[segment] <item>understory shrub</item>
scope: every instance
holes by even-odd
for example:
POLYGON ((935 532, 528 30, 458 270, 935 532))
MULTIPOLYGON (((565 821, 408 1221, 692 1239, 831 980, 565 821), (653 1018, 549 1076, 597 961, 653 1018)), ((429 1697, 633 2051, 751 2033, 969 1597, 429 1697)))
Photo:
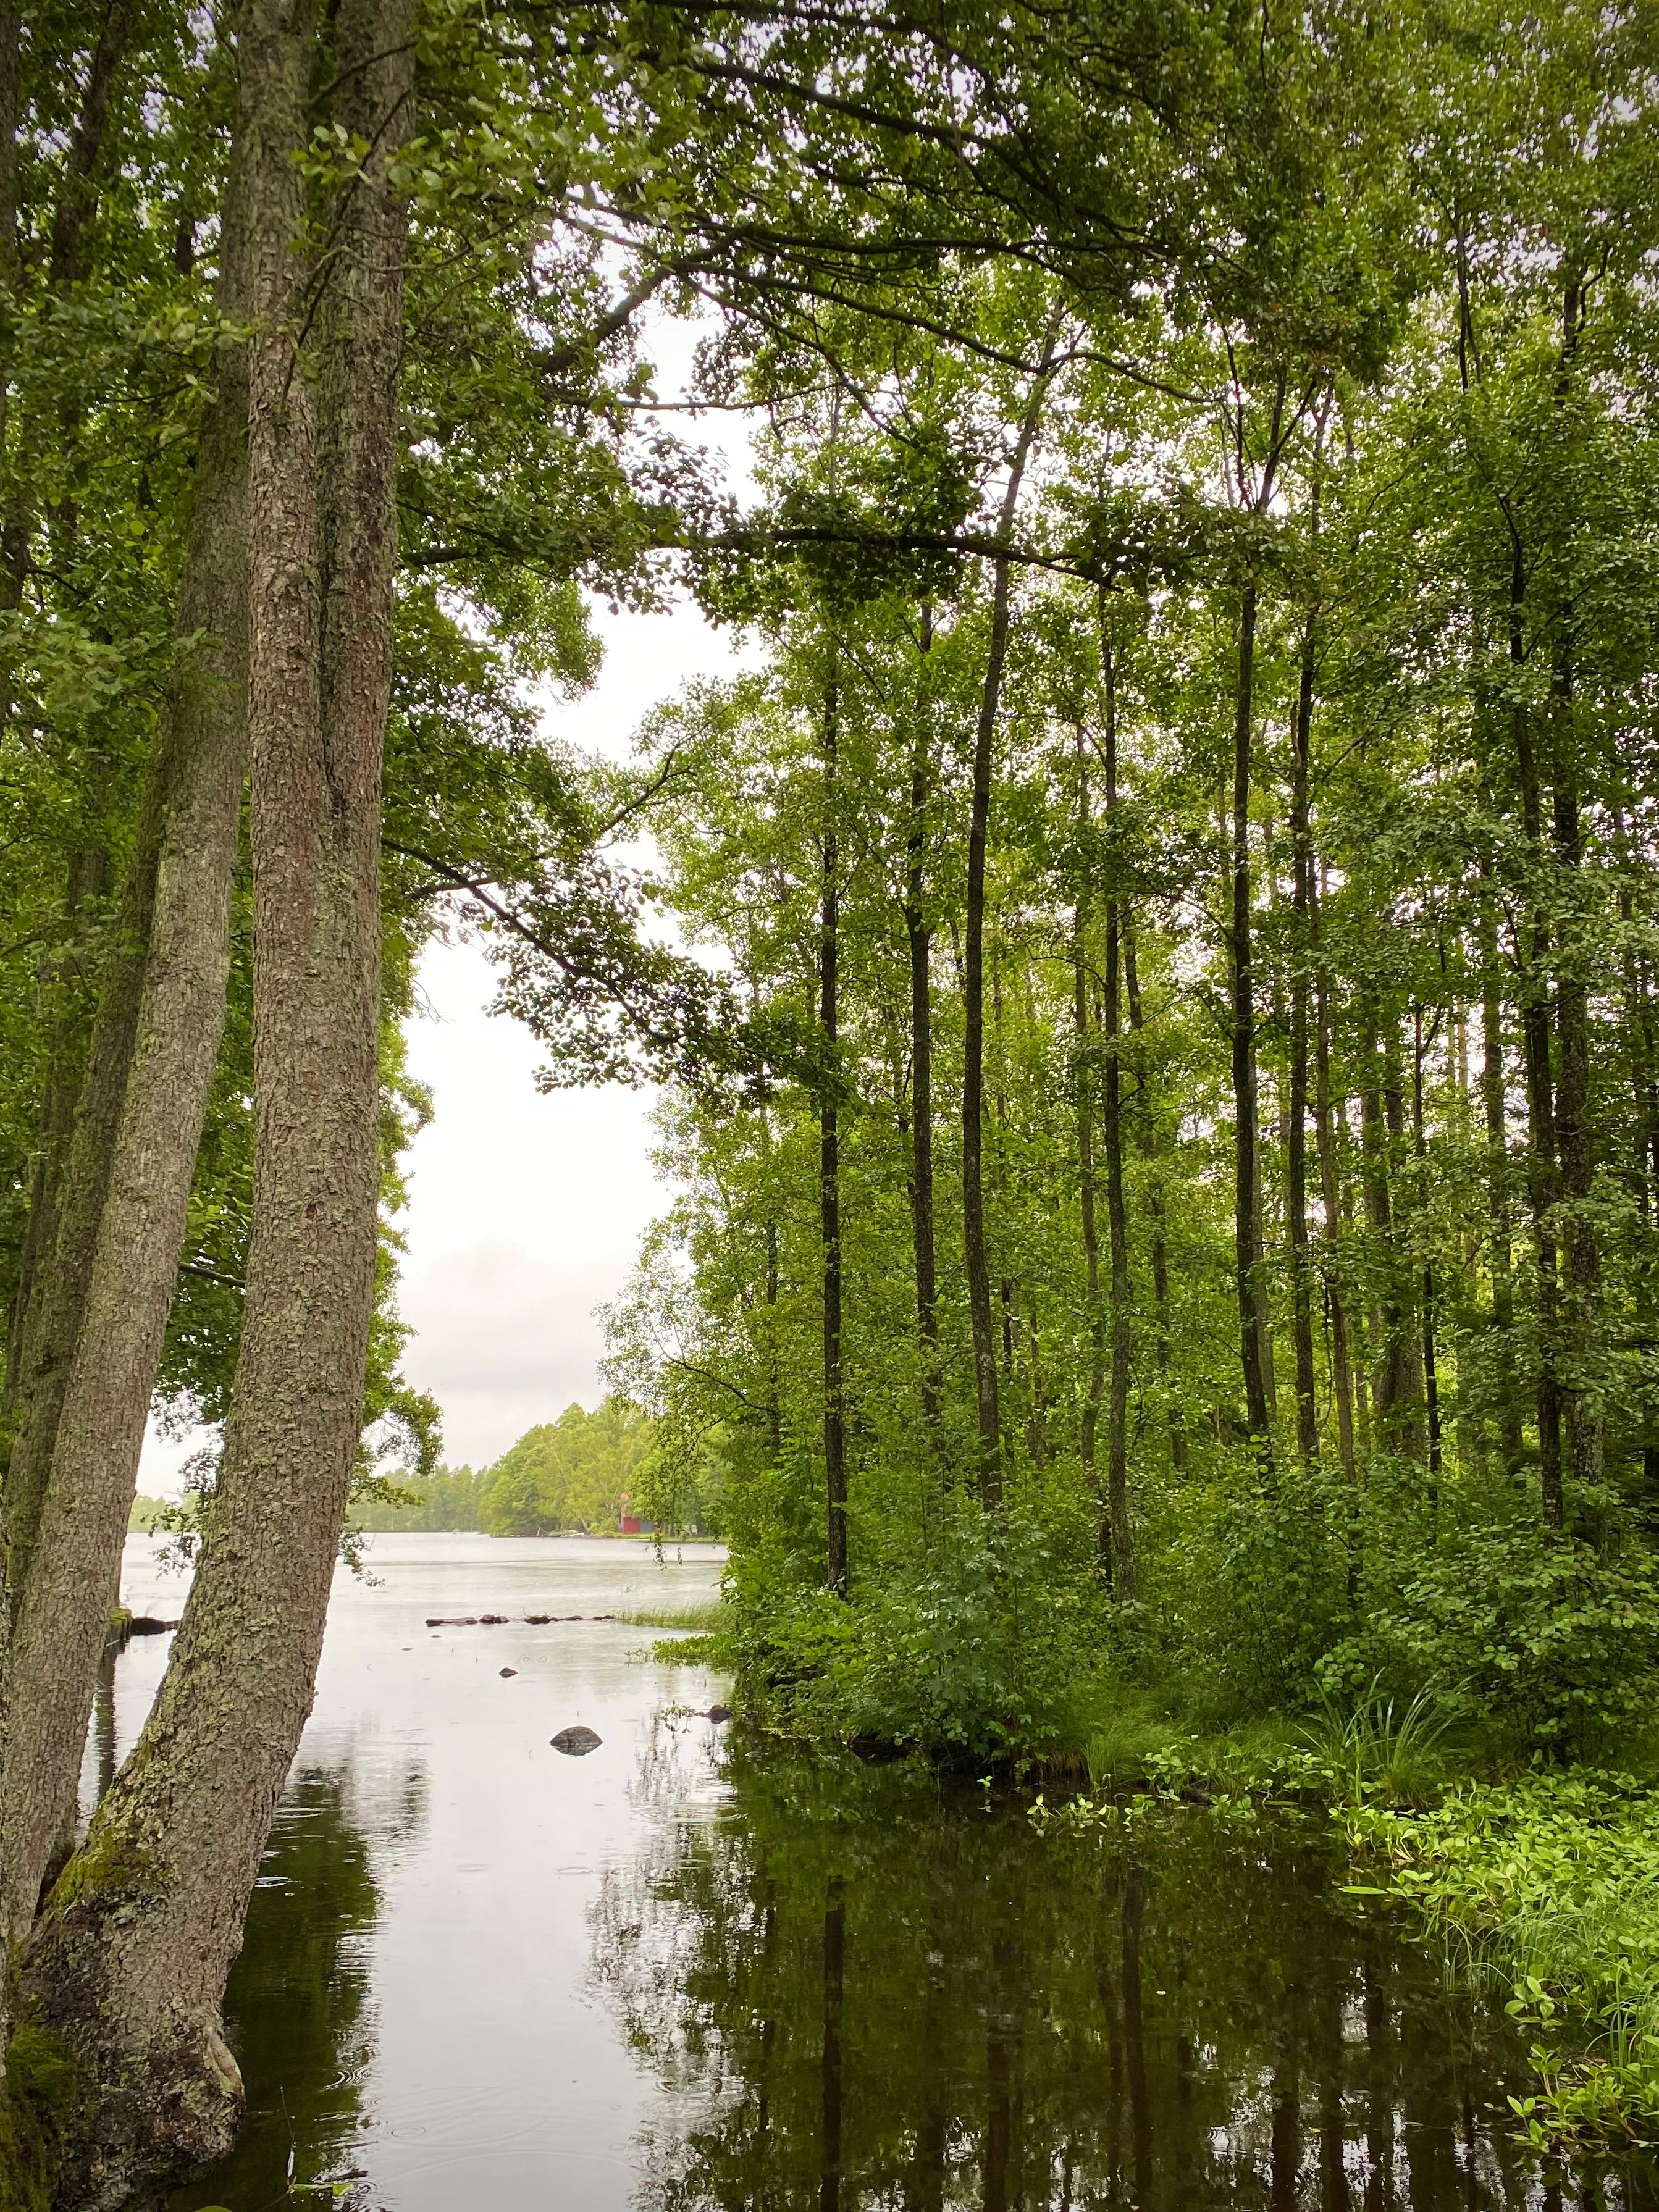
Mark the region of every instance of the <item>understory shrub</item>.
POLYGON ((1447 1717, 1477 1724, 1508 1752, 1581 1756, 1621 1735, 1650 1711, 1659 1683, 1659 1581, 1650 1553, 1634 1547, 1610 1560, 1578 1537, 1545 1530, 1533 1519, 1518 1516, 1465 1523, 1446 1532, 1435 1549, 1405 1568, 1392 1588, 1378 1594, 1358 1631, 1334 1648, 1320 1664, 1320 1677, 1333 1692, 1377 1679, 1406 1697, 1426 1691, 1447 1717))
POLYGON ((1189 1495, 1164 1560, 1147 1559, 1148 1576, 1155 1577, 1165 1643, 1162 1662, 1194 1719, 1206 1725, 1303 1707, 1317 1693, 1317 1666, 1350 1625, 1346 1595, 1352 1498, 1340 1477, 1321 1467, 1305 1470, 1299 1464, 1281 1469, 1271 1483, 1257 1480, 1243 1495, 1217 1490, 1205 1505, 1189 1495))
POLYGON ((871 1741, 977 1761, 1014 1761, 1042 1753, 1068 1734, 1079 1680, 1098 1667, 1104 1601, 1086 1544, 1079 1552, 1075 1531, 1038 1510, 1012 1507, 994 1527, 975 1507, 953 1516, 923 1554, 841 1601, 821 1589, 758 1570, 752 1556, 734 1571, 720 1644, 748 1709, 767 1726, 807 1739, 871 1741))

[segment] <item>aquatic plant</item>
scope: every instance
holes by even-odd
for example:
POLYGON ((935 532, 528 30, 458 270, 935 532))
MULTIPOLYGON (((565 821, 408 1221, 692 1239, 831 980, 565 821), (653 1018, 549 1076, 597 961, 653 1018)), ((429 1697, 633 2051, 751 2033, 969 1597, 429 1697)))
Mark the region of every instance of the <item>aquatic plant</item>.
POLYGON ((1405 1897, 1445 1939, 1453 1971, 1498 1982, 1510 2014, 1532 2033, 1540 2094, 1510 2101, 1534 2146, 1576 2145, 1620 2139, 1659 2142, 1659 1794, 1624 1774, 1540 1770, 1504 1785, 1463 1784, 1431 1810, 1408 1813, 1356 1800, 1345 1813, 1349 1842, 1376 1882, 1355 1881, 1351 1895, 1405 1897))

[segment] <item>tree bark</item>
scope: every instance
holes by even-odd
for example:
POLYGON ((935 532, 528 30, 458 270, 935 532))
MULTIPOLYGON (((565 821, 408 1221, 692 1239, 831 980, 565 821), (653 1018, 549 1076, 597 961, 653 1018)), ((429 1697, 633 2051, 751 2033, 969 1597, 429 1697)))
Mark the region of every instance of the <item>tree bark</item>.
POLYGON ((1097 1550, 1102 1571, 1109 1584, 1113 1565, 1113 1522, 1109 1496, 1100 1496, 1097 1469, 1099 1419, 1106 1386, 1106 1321, 1102 1298, 1094 1140, 1094 1067, 1091 1045, 1087 946, 1089 856, 1085 844, 1091 824, 1084 733, 1080 724, 1074 733, 1078 782, 1079 882, 1073 922, 1073 1023, 1076 1058, 1076 1130, 1081 1230, 1085 1261, 1089 1363, 1080 1424, 1079 1454, 1086 1481, 1098 1502, 1097 1550))
POLYGON ((1408 1316, 1399 1283, 1400 1267, 1393 1202, 1390 1108, 1398 1099, 1398 1082, 1389 1072, 1392 1060, 1382 1044, 1374 1007, 1367 1005, 1363 1046, 1364 1068, 1360 1093, 1362 1152, 1367 1222, 1377 1254, 1382 1285, 1372 1317, 1372 1413, 1377 1448, 1391 1453, 1407 1449, 1411 1416, 1411 1365, 1407 1346, 1408 1316))
POLYGON ((1311 957, 1312 860, 1309 819, 1309 795, 1316 642, 1314 618, 1310 613, 1304 630, 1297 703, 1294 719, 1291 818, 1293 864, 1293 920, 1286 1146, 1286 1203, 1291 1258, 1298 1449, 1305 1465, 1313 1465, 1319 1445, 1312 1317, 1313 1279, 1307 1215, 1306 1121, 1308 1106, 1310 971, 1311 957))
POLYGON ((387 167, 409 128, 413 66, 410 0, 346 0, 332 24, 337 120, 369 149, 362 174, 332 210, 330 261, 308 325, 298 312, 312 270, 294 247, 307 222, 306 186, 294 155, 308 139, 316 29, 288 0, 251 0, 242 33, 242 129, 253 219, 249 501, 262 526, 251 534, 249 703, 255 891, 255 1193, 244 1328, 222 1470, 173 1660, 143 1734, 50 1899, 24 1961, 26 1999, 97 2086, 70 2151, 77 2204, 112 2208, 142 2173, 227 2148, 240 2109, 240 2080, 219 2031, 218 2009, 270 1824, 309 1710, 360 1423, 376 1257, 379 1145, 380 765, 390 694, 395 529, 396 408, 405 222, 387 167), (314 374, 295 357, 308 342, 314 374))
MULTIPOLYGON (((1186 1431, 1181 1405, 1172 1389, 1173 1334, 1169 1283, 1167 1223, 1163 1194, 1155 1172, 1149 1182, 1146 1200, 1159 1376, 1168 1398, 1168 1424, 1172 1468, 1183 1474, 1188 1464, 1186 1431)), ((1124 977, 1131 1033, 1139 1040, 1144 1030, 1144 1011, 1138 970, 1136 934, 1132 916, 1126 916, 1122 933, 1124 977)), ((1159 1149, 1155 1123, 1149 1108, 1142 1125, 1142 1154, 1150 1164, 1158 1159, 1159 1149)))
MULTIPOLYGON (((7 1926, 15 1942, 26 1929, 74 1798, 102 1643, 177 1271, 194 1165, 222 1030, 229 955, 228 920, 246 755, 246 371, 240 354, 225 358, 196 455, 194 506, 178 617, 181 641, 205 637, 175 680, 156 737, 121 935, 112 949, 85 1079, 55 1263, 52 1322, 40 1345, 11 1465, 7 1514, 14 1603, 13 1714, 0 1787, 7 1926)), ((234 189, 224 214, 221 307, 234 319, 244 311, 240 193, 234 189)))
POLYGON ((1515 1362, 1512 1231, 1503 1012, 1496 929, 1489 912, 1483 907, 1479 939, 1482 981, 1482 1060, 1480 1087, 1486 1145, 1486 1168, 1490 1228, 1488 1242, 1492 1328, 1498 1341, 1501 1401, 1498 1410, 1500 1448, 1504 1471, 1513 1477, 1520 1469, 1522 1455, 1522 1426, 1515 1362))
MULTIPOLYGON (((973 756, 965 912, 964 1055, 962 1111, 964 1251, 974 1359, 981 1498, 988 1512, 1000 1511, 1003 1492, 1000 1391, 983 1197, 984 1053, 984 936, 987 852, 993 781, 993 757, 1010 624, 1010 563, 1001 552, 994 558, 991 625, 973 756)), ((1034 441, 1058 335, 1058 316, 1050 321, 1019 430, 999 518, 998 539, 1005 544, 1012 536, 1024 470, 1034 441)))
MULTIPOLYGON (((1557 1194, 1553 1081, 1547 984, 1550 955, 1549 920, 1534 898, 1518 936, 1520 1018, 1528 1122, 1527 1182, 1536 1270, 1538 1363, 1535 1393, 1542 1511, 1547 1525, 1559 1527, 1563 1516, 1560 1398, 1557 1363, 1559 1319, 1558 1256, 1553 1210, 1557 1194)), ((1508 617, 1508 652, 1516 690, 1510 710, 1510 731, 1524 836, 1540 863, 1543 857, 1541 798, 1529 711, 1519 689, 1526 659, 1524 612, 1528 578, 1523 548, 1518 538, 1512 541, 1508 617)))
MULTIPOLYGON (((1427 1444, 1428 1494, 1431 1510, 1437 1510, 1443 1466, 1443 1449, 1437 1377, 1435 1273, 1431 1259, 1425 1255, 1421 1266, 1421 1346, 1427 1444)), ((1427 1158, 1424 1085, 1424 1037, 1420 1007, 1413 1007, 1413 1143, 1419 1176, 1425 1172, 1427 1158)))
POLYGON ((1257 605, 1256 583, 1250 578, 1243 586, 1237 639, 1234 738, 1231 884, 1231 1055, 1236 1143, 1235 1240, 1236 1281, 1247 1431, 1264 1464, 1271 1466, 1272 1448, 1263 1351, 1257 1306, 1257 1120, 1249 847, 1253 696, 1257 605))
POLYGON ((1589 995, 1584 918, 1577 910, 1582 899, 1583 839, 1579 802, 1572 668, 1565 647, 1557 653, 1552 689, 1553 826, 1556 865, 1565 895, 1560 902, 1565 921, 1556 946, 1555 1017, 1559 1062, 1555 1131, 1559 1162, 1563 1251, 1565 1263, 1566 1330, 1571 1360, 1563 1394, 1569 1454, 1576 1482, 1594 1488, 1602 1479, 1604 1422, 1598 1394, 1589 1378, 1601 1292, 1601 1245, 1590 1211, 1595 1177, 1595 1147, 1590 1123, 1589 995))
MULTIPOLYGON (((926 915, 926 867, 932 781, 928 716, 919 709, 913 734, 904 919, 907 934, 911 1008, 912 1129, 911 1197, 913 1251, 920 1357, 920 1399, 924 1422, 937 1451, 940 1441, 941 1393, 938 1325, 933 1115, 932 932, 926 915)), ((923 607, 918 649, 924 657, 932 653, 933 610, 923 607)))
POLYGON ((1350 1609, 1357 1608, 1359 1596, 1363 1541, 1360 1486, 1355 1432, 1354 1371, 1349 1345, 1347 1310, 1341 1284, 1343 1188, 1338 1175, 1331 1081, 1331 1028, 1327 975, 1320 939, 1320 919, 1324 878, 1322 867, 1317 885, 1311 884, 1309 922, 1310 957, 1314 962, 1315 1113, 1321 1188, 1333 1393, 1337 1414, 1339 1457, 1347 1486, 1350 1505, 1346 1546, 1346 1591, 1350 1609))
POLYGON ((826 1587, 844 1599, 848 1588, 839 1128, 839 991, 838 689, 833 659, 826 682, 823 715, 824 819, 821 845, 821 901, 819 942, 819 1019, 823 1072, 820 1105, 819 1186, 823 1311, 823 1430, 827 1527, 826 1587))
MULTIPOLYGON (((1123 1170, 1120 994, 1121 900, 1115 890, 1106 902, 1103 1021, 1106 1044, 1102 1137, 1105 1157, 1112 1314, 1110 1371, 1108 1401, 1108 1508, 1110 1520, 1115 1591, 1121 1602, 1133 1602, 1136 1594, 1135 1563, 1128 1506, 1127 1418, 1131 1353, 1130 1287, 1123 1170)), ((1117 726, 1115 669, 1109 641, 1103 639, 1105 804, 1109 817, 1117 805, 1117 726)))

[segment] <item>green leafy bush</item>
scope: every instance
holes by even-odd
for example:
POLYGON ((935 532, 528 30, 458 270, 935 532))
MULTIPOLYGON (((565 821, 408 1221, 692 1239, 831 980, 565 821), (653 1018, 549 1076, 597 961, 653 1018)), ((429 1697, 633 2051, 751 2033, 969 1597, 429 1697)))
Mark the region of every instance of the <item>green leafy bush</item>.
POLYGON ((1079 1555, 1073 1531, 1052 1525, 1041 1512, 1011 1510, 1000 1528, 989 1528, 975 1509, 954 1518, 901 1582, 890 1577, 843 1602, 822 1590, 755 1571, 752 1559, 734 1572, 723 1648, 750 1711, 781 1732, 812 1738, 869 1741, 976 1761, 1016 1761, 1038 1754, 1068 1735, 1079 1679, 1097 1663, 1099 1589, 1087 1550, 1079 1555))
POLYGON ((1580 1755, 1626 1730, 1650 1711, 1659 1680, 1659 1578, 1645 1550, 1607 1560, 1586 1542, 1518 1517, 1474 1523, 1448 1533, 1437 1548, 1377 1599, 1364 1629, 1334 1650, 1319 1671, 1331 1687, 1376 1677, 1408 1695, 1427 1689, 1447 1715, 1479 1723, 1508 1749, 1580 1755))

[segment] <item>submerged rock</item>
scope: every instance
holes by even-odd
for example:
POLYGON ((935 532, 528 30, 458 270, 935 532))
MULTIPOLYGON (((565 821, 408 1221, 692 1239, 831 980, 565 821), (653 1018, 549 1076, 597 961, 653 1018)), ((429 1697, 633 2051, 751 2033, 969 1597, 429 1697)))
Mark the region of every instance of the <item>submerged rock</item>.
POLYGON ((568 1756, 584 1756, 600 1747, 602 1739, 590 1728, 580 1724, 562 1729, 550 1739, 551 1747, 568 1756))

